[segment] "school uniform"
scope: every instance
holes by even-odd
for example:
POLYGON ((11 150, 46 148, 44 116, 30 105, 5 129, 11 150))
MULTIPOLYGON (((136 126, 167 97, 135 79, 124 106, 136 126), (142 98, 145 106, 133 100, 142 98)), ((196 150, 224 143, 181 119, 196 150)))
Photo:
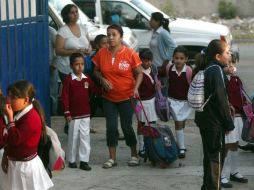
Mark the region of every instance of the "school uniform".
POLYGON ((241 139, 241 135, 243 126, 243 118, 244 114, 243 107, 244 101, 246 101, 246 99, 243 95, 241 91, 242 85, 242 83, 239 77, 235 75, 230 75, 232 76, 227 76, 228 78, 227 89, 228 97, 229 101, 234 108, 235 110, 235 114, 233 119, 235 128, 226 135, 225 136, 225 144, 231 143, 235 143, 239 141, 241 139))
POLYGON ((100 89, 96 88, 90 77, 83 74, 81 75, 81 79, 74 74, 71 74, 66 77, 64 81, 62 95, 63 107, 64 113, 66 117, 71 116, 72 119, 69 124, 68 135, 68 159, 70 163, 76 162, 77 147, 78 148, 79 161, 85 162, 89 162, 90 150, 90 108, 89 99, 92 92, 96 93, 100 93, 100 89), (79 149, 78 147, 79 143, 79 149))
MULTIPOLYGON (((158 120, 158 117, 155 110, 155 92, 156 94, 155 88, 155 84, 154 77, 151 71, 151 68, 148 69, 144 70, 143 71, 143 78, 142 82, 139 87, 139 95, 141 100, 149 122, 156 121, 158 120)), ((146 123, 147 126, 147 121, 145 117, 144 113, 142 110, 138 113, 138 117, 139 121, 146 123)), ((140 102, 137 102, 137 106, 140 106, 140 102)))
POLYGON ((41 120, 39 115, 35 109, 34 109, 32 103, 23 110, 15 115, 14 118, 15 123, 11 123, 7 126, 8 132, 7 145, 5 149, 8 159, 8 170, 6 178, 0 183, 5 183, 6 190, 12 190, 16 189, 23 190, 44 190, 48 189, 53 186, 53 184, 48 175, 45 169, 41 160, 37 154, 37 149, 41 134, 42 128, 41 120))
POLYGON ((187 119, 190 114, 192 110, 187 101, 187 96, 189 87, 189 83, 187 79, 186 72, 186 68, 187 66, 185 65, 180 73, 177 72, 175 65, 171 65, 169 69, 168 76, 169 85, 168 90, 168 100, 170 104, 171 112, 172 116, 175 121, 183 121, 187 119))

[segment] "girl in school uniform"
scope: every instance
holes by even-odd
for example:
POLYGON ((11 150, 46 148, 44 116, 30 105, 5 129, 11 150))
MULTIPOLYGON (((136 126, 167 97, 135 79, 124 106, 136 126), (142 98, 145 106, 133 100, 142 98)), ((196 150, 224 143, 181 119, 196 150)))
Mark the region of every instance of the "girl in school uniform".
MULTIPOLYGON (((138 89, 140 98, 145 111, 148 118, 149 123, 155 123, 158 119, 155 109, 155 81, 151 66, 152 62, 153 56, 152 52, 149 50, 145 50, 141 52, 139 56, 142 62, 142 65, 143 79, 138 89)), ((143 136, 138 130, 138 135, 139 155, 143 158, 145 153, 144 147, 144 143, 143 136)), ((141 125, 146 126, 148 125, 146 118, 143 111, 139 111, 141 112, 138 112, 138 118, 141 123, 141 125)), ((141 105, 138 101, 137 106, 141 105)))
POLYGON ((46 190, 53 186, 53 184, 46 171, 41 160, 37 154, 38 145, 40 140, 44 140, 46 137, 46 131, 43 111, 39 103, 35 98, 35 91, 33 85, 29 82, 25 80, 20 80, 9 86, 7 90, 10 102, 5 105, 5 114, 6 114, 8 123, 6 127, 8 135, 7 138, 2 163, 2 168, 6 175, 6 180, 4 180, 0 183, 5 183, 6 189, 12 190, 16 189, 23 190, 46 190))
POLYGON ((186 63, 188 59, 188 53, 186 49, 182 46, 178 46, 173 53, 173 64, 168 67, 168 65, 164 70, 168 78, 168 100, 170 104, 171 113, 174 121, 175 121, 175 128, 176 138, 179 150, 178 158, 185 158, 185 153, 186 151, 184 139, 184 132, 183 130, 185 126, 185 121, 191 112, 192 110, 187 101, 187 95, 192 74, 192 70, 186 63))
POLYGON ((225 136, 225 159, 224 163, 229 162, 230 174, 230 181, 228 179, 226 173, 226 165, 225 163, 222 170, 221 181, 221 186, 224 188, 231 188, 233 185, 229 182, 231 181, 242 183, 247 183, 248 179, 243 176, 240 172, 238 166, 239 165, 238 158, 238 144, 241 139, 241 135, 243 126, 243 118, 244 114, 243 107, 244 104, 247 100, 242 91, 242 87, 243 85, 241 80, 236 74, 236 69, 235 65, 236 61, 234 55, 231 55, 231 62, 228 67, 225 68, 224 71, 227 72, 228 81, 227 86, 227 90, 229 102, 231 106, 234 111, 233 119, 235 128, 227 134, 225 136))

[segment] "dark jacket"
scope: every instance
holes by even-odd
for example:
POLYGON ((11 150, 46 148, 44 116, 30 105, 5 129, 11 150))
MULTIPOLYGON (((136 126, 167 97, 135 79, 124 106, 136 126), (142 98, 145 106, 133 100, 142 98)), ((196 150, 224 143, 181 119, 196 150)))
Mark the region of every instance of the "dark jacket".
POLYGON ((227 94, 225 86, 227 84, 228 80, 222 69, 223 69, 223 67, 220 63, 213 61, 206 67, 208 67, 212 65, 217 65, 220 67, 214 66, 205 71, 205 79, 204 83, 205 89, 204 87, 205 93, 205 100, 212 94, 211 98, 205 106, 203 112, 196 112, 195 117, 195 121, 198 126, 199 127, 204 130, 212 130, 229 131, 234 129, 234 125, 231 117, 230 112, 227 94), (224 80, 223 82, 222 76, 223 74, 224 80), (222 70, 222 75, 221 73, 222 70))

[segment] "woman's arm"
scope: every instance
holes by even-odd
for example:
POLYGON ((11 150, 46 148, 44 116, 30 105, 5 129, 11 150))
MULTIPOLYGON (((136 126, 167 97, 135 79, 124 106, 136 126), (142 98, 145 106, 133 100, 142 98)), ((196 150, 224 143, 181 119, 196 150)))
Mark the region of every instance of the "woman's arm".
POLYGON ((99 80, 103 88, 107 91, 107 90, 111 90, 113 88, 111 83, 106 79, 104 78, 102 74, 98 68, 98 67, 95 66, 94 68, 94 72, 93 73, 95 77, 99 80))
MULTIPOLYGON (((62 36, 58 35, 56 37, 56 42, 55 49, 56 55, 61 56, 69 56, 74 53, 77 52, 79 52, 79 50, 75 49, 66 49, 64 48, 65 40, 62 36)), ((82 53, 81 51, 80 53, 82 53)))
POLYGON ((134 73, 134 78, 135 76, 136 81, 134 89, 134 97, 139 97, 139 95, 138 90, 141 83, 143 79, 143 76, 141 66, 139 66, 133 69, 134 73))

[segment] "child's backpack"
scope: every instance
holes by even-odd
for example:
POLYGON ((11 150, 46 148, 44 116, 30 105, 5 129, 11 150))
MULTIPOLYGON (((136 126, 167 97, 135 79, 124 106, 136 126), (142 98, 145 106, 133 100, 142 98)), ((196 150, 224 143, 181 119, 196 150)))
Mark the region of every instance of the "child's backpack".
POLYGON ((176 142, 172 132, 169 126, 165 125, 154 124, 151 126, 144 127, 148 129, 145 130, 150 130, 147 128, 151 127, 154 133, 159 135, 156 137, 153 135, 144 135, 144 142, 145 158, 145 162, 148 158, 152 163, 154 165, 158 164, 162 167, 166 167, 177 159, 178 154, 178 150, 176 142))
MULTIPOLYGON (((189 84, 191 83, 192 79, 192 68, 188 65, 186 65, 186 78, 189 84)), ((172 68, 174 64, 170 62, 166 65, 166 74, 168 78, 169 72, 172 68)))
POLYGON ((205 102, 204 91, 204 80, 205 78, 204 73, 210 68, 214 66, 220 67, 216 65, 211 65, 213 66, 210 66, 204 70, 200 70, 195 76, 191 82, 190 85, 187 96, 189 105, 196 111, 202 112, 203 110, 203 109, 211 97, 212 95, 209 96, 205 102))
POLYGON ((93 55, 89 56, 85 56, 84 59, 85 65, 84 69, 84 73, 90 75, 92 78, 94 67, 94 62, 93 64, 92 59, 93 55))
POLYGON ((65 153, 63 149, 61 148, 61 144, 59 140, 57 135, 54 130, 48 127, 46 127, 47 133, 46 143, 41 140, 38 146, 38 154, 41 159, 46 170, 51 179, 52 177, 52 171, 56 171, 61 170, 65 168, 65 160, 64 162, 65 157, 65 153))
MULTIPOLYGON (((169 126, 165 125, 154 124, 150 124, 143 106, 141 100, 139 99, 140 103, 140 107, 135 107, 133 108, 137 118, 138 120, 137 112, 142 111, 144 112, 145 117, 148 124, 148 126, 139 125, 138 127, 143 129, 138 129, 144 137, 144 145, 145 157, 144 155, 145 161, 148 159, 152 162, 153 165, 159 164, 162 167, 166 167, 170 164, 177 159, 178 153, 177 145, 175 139, 171 130, 169 126)), ((139 119, 137 123, 140 123, 139 119)))

